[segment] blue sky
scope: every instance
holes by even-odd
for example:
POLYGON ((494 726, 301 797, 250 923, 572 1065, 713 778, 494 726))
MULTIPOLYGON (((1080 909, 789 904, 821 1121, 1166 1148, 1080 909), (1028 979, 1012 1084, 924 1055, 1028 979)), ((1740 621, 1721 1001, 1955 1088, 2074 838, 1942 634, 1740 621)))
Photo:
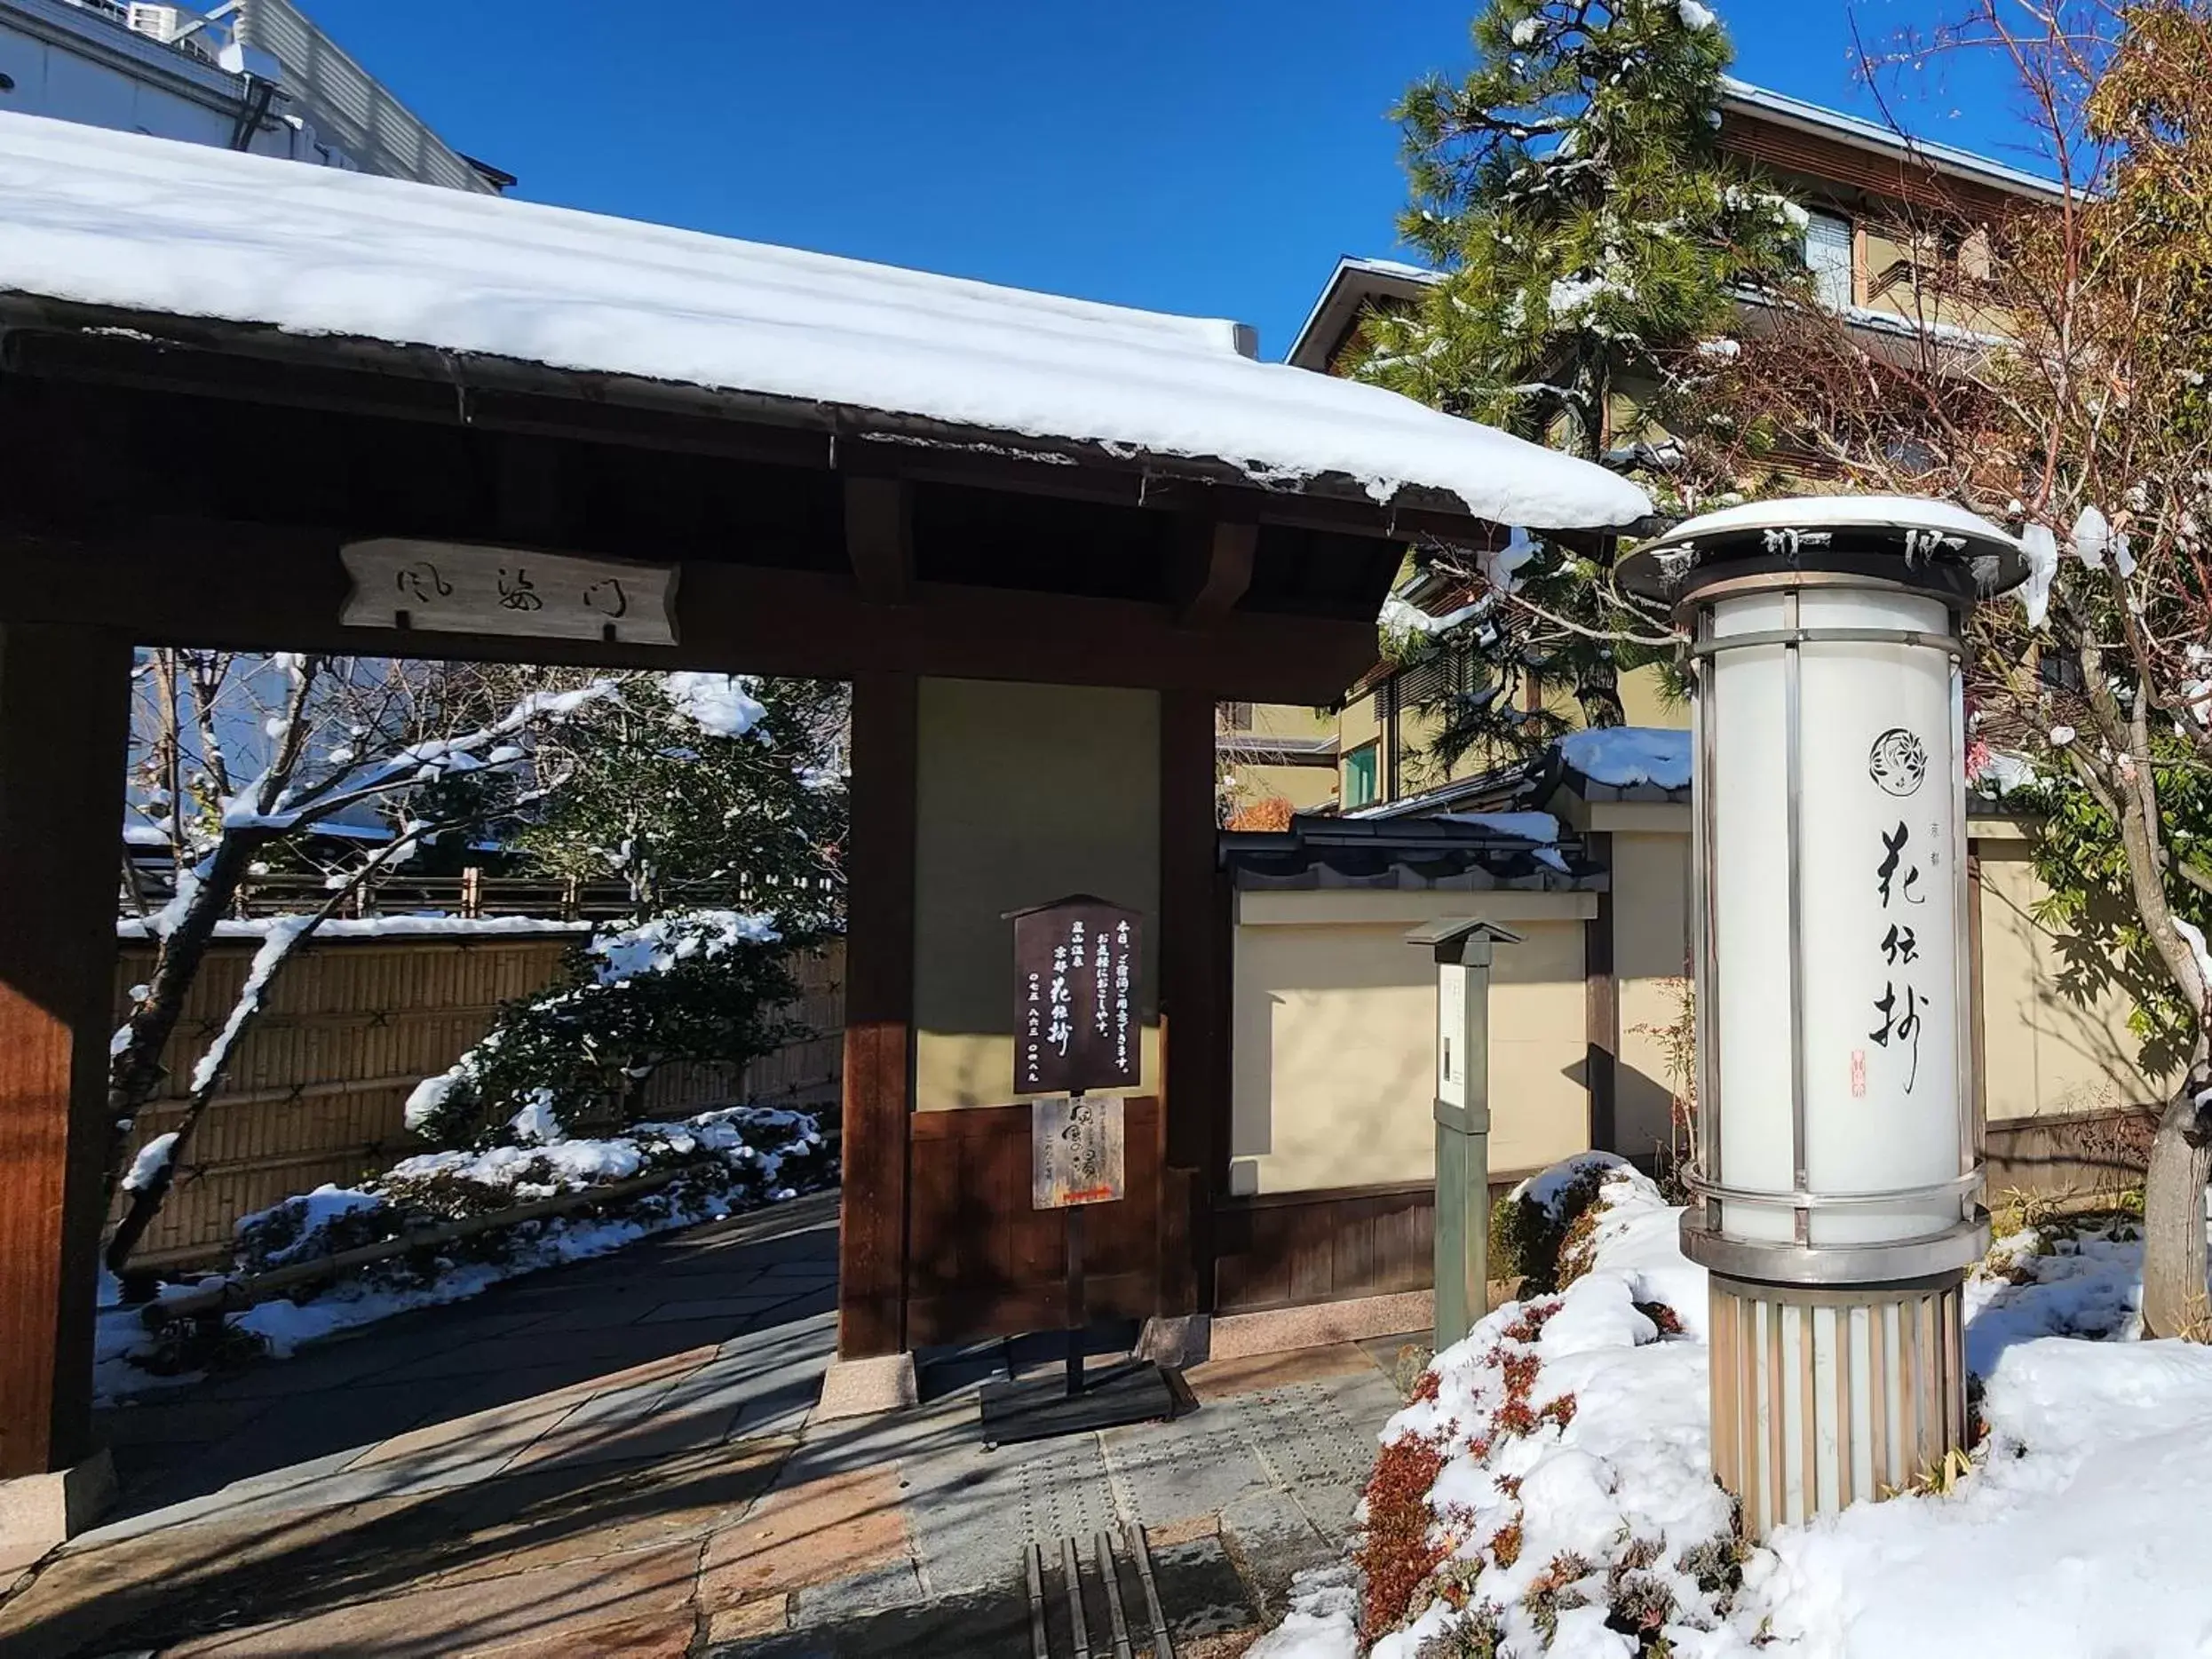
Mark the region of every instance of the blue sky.
MULTIPOLYGON (((541 0, 305 0, 316 20, 456 147, 516 172, 528 198, 1135 306, 1234 318, 1258 326, 1265 356, 1280 357, 1339 253, 1390 253, 1404 187, 1386 107, 1418 72, 1464 67, 1471 0, 1181 0, 1079 5, 1062 1, 693 0, 689 5, 541 0)), ((1941 15, 1934 0, 1717 0, 1744 78, 1830 106, 1875 113, 1851 70, 1851 18, 1870 46, 1941 15)), ((1892 91, 1897 116, 1926 137, 2026 163, 2002 82, 1963 64, 1914 75, 1892 91)))

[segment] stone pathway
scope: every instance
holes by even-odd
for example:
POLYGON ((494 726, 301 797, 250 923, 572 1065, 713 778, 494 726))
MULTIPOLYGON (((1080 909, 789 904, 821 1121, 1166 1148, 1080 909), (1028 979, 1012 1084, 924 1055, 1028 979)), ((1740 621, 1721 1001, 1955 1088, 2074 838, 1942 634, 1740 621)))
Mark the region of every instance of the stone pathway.
POLYGON ((517 1282, 471 1302, 407 1316, 305 1353, 106 1415, 125 1494, 114 1520, 52 1557, 0 1602, 0 1655, 71 1656, 423 1655, 797 1655, 1032 1653, 1025 1563, 1032 1542, 1057 1561, 1063 1539, 1141 1525, 1181 1659, 1239 1653, 1279 1605, 1290 1572, 1337 1552, 1381 1423, 1397 1405, 1383 1344, 1201 1366, 1187 1375, 1199 1408, 1175 1421, 987 1451, 978 1436, 972 1391, 1000 1352, 936 1372, 954 1392, 896 1417, 808 1424, 834 1338, 835 1196, 826 1195, 517 1282))

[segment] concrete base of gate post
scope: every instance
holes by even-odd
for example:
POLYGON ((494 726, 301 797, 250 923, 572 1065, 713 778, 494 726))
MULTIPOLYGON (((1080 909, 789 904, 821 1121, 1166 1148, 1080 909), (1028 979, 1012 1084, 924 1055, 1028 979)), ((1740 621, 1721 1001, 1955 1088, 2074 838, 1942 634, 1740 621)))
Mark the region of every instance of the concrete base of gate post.
POLYGON ((104 1448, 84 1461, 67 1470, 0 1480, 0 1590, 15 1573, 31 1565, 68 1538, 89 1528, 113 1500, 117 1487, 110 1454, 104 1448))
POLYGON ((1202 1363, 1210 1357, 1210 1319, 1205 1314, 1177 1316, 1153 1315, 1146 1320, 1130 1357, 1153 1361, 1163 1369, 1183 1369, 1202 1363))
POLYGON ((821 1398, 814 1414, 815 1421, 824 1421, 875 1415, 915 1406, 918 1400, 916 1373, 911 1352, 868 1358, 833 1361, 825 1374, 821 1398))

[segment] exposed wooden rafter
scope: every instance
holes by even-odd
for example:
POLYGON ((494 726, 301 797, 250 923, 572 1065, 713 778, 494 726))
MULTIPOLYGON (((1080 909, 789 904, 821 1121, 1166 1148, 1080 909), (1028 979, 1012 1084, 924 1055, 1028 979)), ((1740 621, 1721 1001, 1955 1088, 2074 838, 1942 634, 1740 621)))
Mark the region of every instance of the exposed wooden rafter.
POLYGON ((1178 607, 1178 621, 1185 627, 1211 627, 1224 621, 1249 587, 1253 575, 1258 528, 1256 522, 1218 519, 1196 529, 1196 542, 1185 582, 1185 595, 1178 607))
POLYGON ((844 481, 845 548, 863 599, 871 604, 894 606, 907 604, 912 596, 914 572, 911 486, 905 480, 847 472, 844 481))

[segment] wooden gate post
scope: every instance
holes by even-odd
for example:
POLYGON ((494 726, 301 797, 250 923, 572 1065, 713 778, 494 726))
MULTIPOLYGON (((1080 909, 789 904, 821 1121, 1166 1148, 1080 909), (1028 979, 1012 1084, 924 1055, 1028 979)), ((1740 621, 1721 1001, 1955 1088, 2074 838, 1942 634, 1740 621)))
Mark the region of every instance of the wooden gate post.
POLYGON ((843 1124, 843 1196, 840 1247, 839 1359, 850 1361, 897 1355, 903 1348, 914 960, 915 845, 918 683, 910 674, 862 676, 853 682, 843 1124))
POLYGON ((0 1533, 25 1511, 52 1506, 9 1489, 16 1479, 64 1471, 90 1456, 92 1340, 104 1134, 106 1067, 114 965, 131 652, 128 639, 83 627, 0 626, 0 1533))

